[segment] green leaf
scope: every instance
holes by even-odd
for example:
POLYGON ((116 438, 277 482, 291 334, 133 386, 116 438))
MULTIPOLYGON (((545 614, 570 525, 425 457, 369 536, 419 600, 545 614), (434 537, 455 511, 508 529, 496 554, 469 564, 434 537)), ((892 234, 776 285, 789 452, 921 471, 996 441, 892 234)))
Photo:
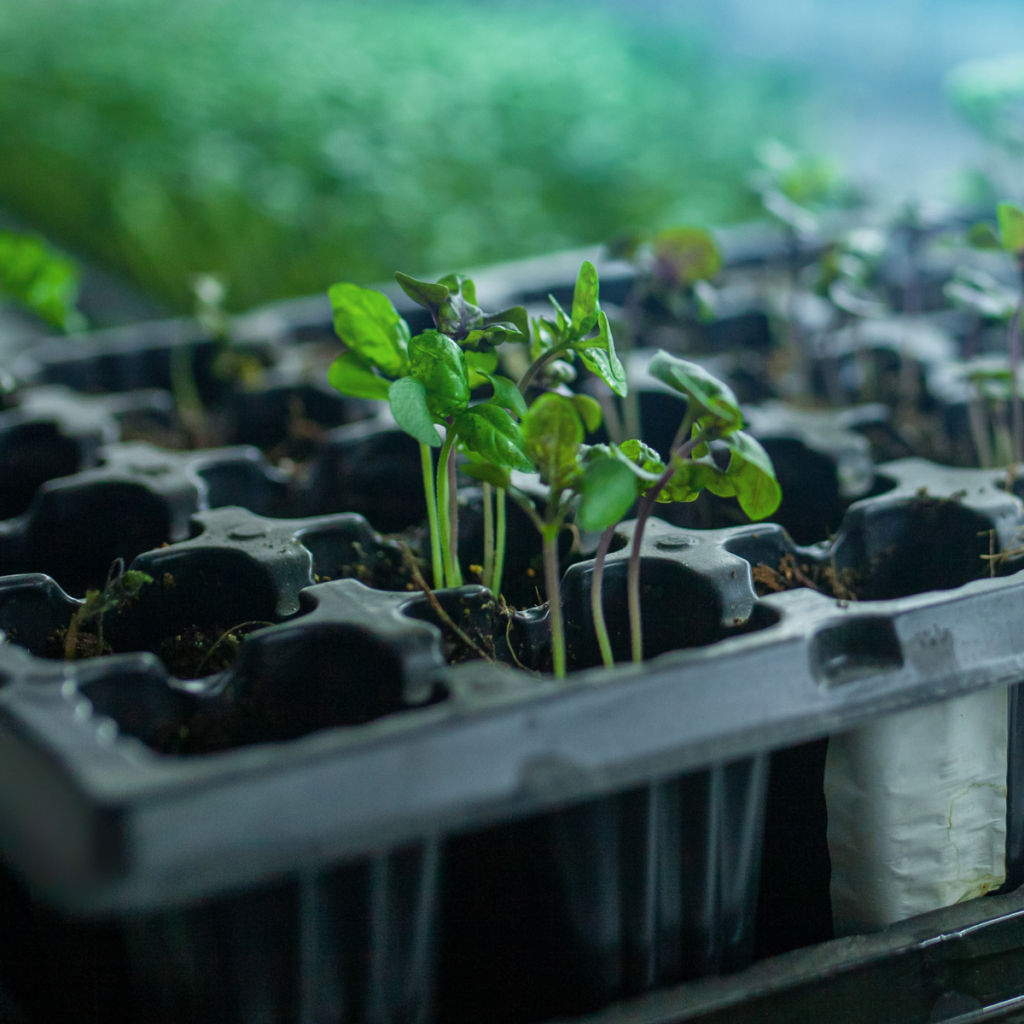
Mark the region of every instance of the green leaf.
POLYGON ((408 372, 407 348, 409 336, 407 325, 395 310, 389 299, 380 292, 348 283, 332 285, 328 292, 333 309, 335 332, 347 347, 356 352, 388 377, 398 377, 408 372))
POLYGON ((471 278, 461 274, 453 273, 440 278, 437 283, 446 286, 453 295, 462 295, 466 302, 475 305, 477 301, 476 296, 475 284, 471 278))
POLYGON ((617 394, 624 397, 628 391, 626 372, 617 355, 606 314, 601 310, 598 315, 599 333, 597 337, 574 345, 574 349, 580 356, 586 367, 602 379, 617 394))
POLYGON ((649 371, 652 376, 687 397, 693 405, 698 418, 711 417, 713 423, 707 424, 713 426, 718 433, 725 434, 740 429, 743 421, 736 396, 728 386, 699 365, 660 350, 650 363, 649 371))
POLYGON ((553 324, 549 321, 546 321, 555 333, 555 337, 559 339, 563 338, 571 324, 571 319, 565 312, 558 301, 553 295, 549 294, 548 299, 555 309, 557 314, 557 323, 553 324))
POLYGON ((743 511, 752 519, 762 519, 772 514, 779 506, 782 495, 770 457, 758 441, 743 431, 737 431, 723 439, 731 452, 730 463, 725 475, 734 487, 736 496, 743 511))
POLYGON ((528 342, 530 338, 530 325, 529 316, 524 306, 515 306, 487 316, 484 321, 485 325, 512 324, 518 333, 514 335, 509 331, 509 337, 503 340, 514 342, 528 342))
POLYGON ((53 326, 66 330, 79 329, 84 326, 84 317, 75 307, 79 289, 79 276, 77 267, 71 260, 50 247, 40 239, 8 232, 0 232, 0 296, 7 295, 26 306, 53 326))
POLYGON ((715 488, 724 476, 713 463, 689 459, 682 459, 676 456, 673 461, 675 471, 660 492, 656 500, 660 503, 670 503, 677 502, 684 503, 694 501, 705 487, 715 493, 719 493, 715 488))
POLYGON ((523 418, 522 431, 526 444, 526 452, 544 481, 554 488, 565 487, 578 472, 577 455, 578 449, 584 438, 584 426, 571 400, 559 394, 548 392, 537 398, 523 418))
POLYGON ((461 348, 447 336, 435 330, 428 330, 412 339, 409 344, 410 374, 425 387, 427 404, 432 414, 439 419, 443 419, 466 408, 469 402, 470 393, 466 360, 461 348))
POLYGON ((718 274, 722 264, 721 254, 712 236, 704 228, 685 226, 661 230, 653 237, 653 247, 657 263, 655 274, 672 287, 683 287, 691 285, 699 280, 709 280, 718 274))
POLYGON ((625 464, 613 458, 601 457, 586 463, 580 488, 582 498, 576 517, 577 522, 585 531, 600 531, 617 522, 626 514, 636 498, 636 477, 625 464))
POLYGON ((441 447, 441 441, 428 406, 426 390, 421 382, 411 377, 402 377, 391 384, 388 392, 392 413, 399 426, 416 440, 432 447, 441 447))
POLYGON ((600 404, 594 399, 585 395, 575 394, 571 399, 588 433, 594 433, 599 429, 603 416, 600 404))
POLYGON ((420 281, 400 272, 396 272, 395 278, 405 293, 415 302, 433 312, 438 307, 448 299, 451 293, 450 289, 443 283, 433 283, 420 281))
POLYGON ((436 308, 437 326, 439 331, 457 340, 463 341, 470 333, 476 331, 483 325, 484 319, 482 311, 475 305, 467 302, 462 295, 455 295, 441 304, 436 308))
POLYGON ((1007 202, 1002 202, 997 207, 997 217, 1000 239, 1003 249, 1018 255, 1024 254, 1024 211, 1015 205, 1007 202))
POLYGON ((508 470, 488 463, 471 461, 460 467, 460 471, 471 477, 491 484, 496 487, 502 488, 507 490, 510 486, 510 476, 508 470))
POLYGON ((588 333, 595 325, 597 320, 599 287, 598 275, 595 266, 589 261, 584 261, 579 272, 574 290, 571 320, 574 331, 580 335, 588 333))
POLYGON ((492 348, 506 342, 519 343, 528 340, 521 337, 518 329, 514 324, 501 322, 489 325, 479 329, 470 330, 459 343, 465 348, 492 348))
POLYGON ((488 380, 491 373, 498 367, 498 354, 493 351, 463 351, 467 367, 469 385, 472 390, 483 385, 488 380))
POLYGON ((970 227, 966 234, 966 242, 974 248, 988 250, 1001 249, 1002 245, 999 236, 994 228, 988 222, 977 222, 970 227))
POLYGON ((328 380, 331 386, 343 394, 351 397, 367 399, 387 400, 389 396, 389 382, 373 372, 372 365, 354 351, 348 351, 339 356, 331 365, 328 372, 328 380))
POLYGON ((471 407, 457 416, 454 421, 454 428, 465 446, 486 461, 496 466, 528 472, 534 468, 524 449, 525 442, 519 427, 507 411, 499 406, 486 403, 471 407))
POLYGON ((526 414, 527 408, 525 400, 515 383, 507 378, 489 373, 484 375, 493 384, 494 394, 489 402, 507 409, 521 417, 526 414))

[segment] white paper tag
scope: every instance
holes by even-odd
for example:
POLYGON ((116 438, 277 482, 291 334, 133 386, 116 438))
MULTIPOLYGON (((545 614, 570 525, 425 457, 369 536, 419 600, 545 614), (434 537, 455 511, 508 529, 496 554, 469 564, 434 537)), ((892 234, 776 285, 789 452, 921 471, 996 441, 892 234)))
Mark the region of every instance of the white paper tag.
POLYGON ((828 817, 832 910, 836 936, 874 930, 909 917, 977 897, 1000 886, 1005 879, 1007 736, 1007 689, 995 688, 930 706, 898 713, 829 740, 824 783, 828 817))

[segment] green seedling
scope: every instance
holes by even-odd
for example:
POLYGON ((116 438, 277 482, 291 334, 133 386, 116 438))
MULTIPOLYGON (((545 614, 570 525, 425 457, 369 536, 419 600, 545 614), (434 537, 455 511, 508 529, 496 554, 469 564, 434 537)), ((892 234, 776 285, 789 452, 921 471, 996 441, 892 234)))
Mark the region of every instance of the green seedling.
MULTIPOLYGON (((985 469, 1014 462, 1012 437, 1006 409, 1011 406, 1011 375, 1006 365, 999 367, 972 366, 966 374, 975 392, 968 404, 969 423, 979 463, 985 469)), ((945 295, 952 305, 969 311, 974 317, 974 331, 979 332, 984 321, 1011 322, 1018 303, 1018 295, 989 274, 972 268, 960 267, 944 288, 945 295)), ((970 234, 988 248, 990 240, 998 245, 998 240, 990 226, 982 224, 972 228, 970 234)))
POLYGON ((1020 372, 1022 355, 1021 336, 1021 322, 1024 311, 1024 210, 1010 202, 1001 202, 997 208, 997 230, 986 224, 975 225, 968 233, 968 241, 977 248, 998 248, 1013 256, 1018 274, 1019 286, 1016 304, 1010 320, 1007 348, 1008 352, 1012 409, 1012 462, 1018 465, 1024 462, 1024 404, 1020 392, 1020 372))
MULTIPOLYGON (((650 297, 655 298, 677 318, 693 316, 704 322, 715 317, 716 291, 711 283, 722 268, 722 256, 713 236, 706 229, 695 226, 676 226, 648 235, 641 232, 628 232, 608 244, 609 256, 630 261, 636 269, 636 276, 623 307, 626 333, 622 351, 630 352, 639 334, 644 303, 650 297)), ((623 423, 620 428, 610 408, 604 409, 609 433, 616 442, 627 436, 641 436, 639 402, 635 393, 625 395, 623 403, 623 423)))
POLYGON ((650 364, 650 374, 687 399, 686 413, 672 443, 667 464, 663 464, 650 449, 634 441, 621 447, 649 475, 638 474, 641 497, 634 530, 627 578, 632 657, 634 662, 642 661, 643 644, 640 602, 640 553, 646 525, 657 501, 694 501, 703 489, 721 497, 736 497, 743 511, 752 519, 761 519, 773 513, 781 502, 781 492, 770 458, 758 441, 741 430, 743 419, 735 396, 729 387, 698 365, 660 351, 650 364), (730 453, 727 469, 721 471, 710 453, 709 442, 717 441, 730 453))
POLYGON ((581 495, 585 528, 604 528, 611 521, 617 521, 633 501, 632 473, 620 466, 628 478, 629 490, 625 504, 617 503, 608 480, 601 479, 596 467, 612 460, 594 456, 587 466, 581 457, 587 449, 583 444, 586 433, 596 431, 601 423, 601 408, 594 399, 579 394, 571 397, 548 391, 537 398, 521 420, 526 453, 548 491, 541 515, 533 499, 514 485, 507 469, 488 461, 471 462, 464 468, 468 475, 492 484, 511 495, 528 516, 540 534, 542 541, 545 588, 549 604, 553 666, 556 677, 563 678, 566 671, 566 656, 560 593, 560 578, 557 545, 558 537, 581 495))
POLYGON ((52 326, 67 332, 83 330, 86 326, 85 319, 76 306, 79 289, 79 272, 74 262, 36 237, 0 231, 0 298, 8 297, 25 306, 52 326))
POLYGON ((543 379, 546 370, 553 367, 556 371, 554 379, 547 383, 562 383, 555 362, 571 364, 577 356, 585 367, 601 379, 618 395, 625 396, 628 390, 625 371, 616 352, 607 314, 600 309, 598 272, 591 262, 585 261, 581 267, 575 285, 571 312, 567 313, 552 295, 548 298, 555 311, 555 319, 544 317, 533 319, 530 349, 531 363, 519 382, 519 389, 523 396, 539 376, 543 379))
POLYGON ((111 566, 105 586, 101 590, 88 589, 84 601, 72 617, 65 636, 64 653, 65 660, 76 659, 78 639, 81 627, 89 622, 95 621, 97 641, 96 646, 97 657, 104 651, 103 618, 106 613, 123 608, 137 596, 143 586, 153 582, 152 577, 143 572, 135 570, 125 571, 123 559, 119 558, 111 566))
MULTIPOLYGON (((408 325, 382 293, 343 282, 329 289, 336 332, 349 349, 332 364, 328 377, 335 388, 349 396, 389 401, 396 423, 419 443, 430 534, 434 586, 462 586, 457 549, 458 527, 454 452, 458 446, 468 457, 509 470, 531 471, 532 465, 525 454, 523 438, 515 418, 526 411, 526 404, 512 380, 493 373, 497 366, 496 344, 527 341, 529 326, 525 310, 520 306, 488 316, 477 307, 474 282, 460 275, 450 275, 435 282, 423 282, 397 273, 398 283, 409 296, 430 311, 436 327, 411 338, 408 325), (471 390, 489 383, 494 394, 486 402, 470 404, 471 390), (441 448, 435 475, 431 448, 441 448), (443 443, 436 427, 445 428, 443 443)), ((495 538, 490 491, 485 489, 485 584, 499 594, 504 553, 504 494, 498 495, 498 530, 495 538)))

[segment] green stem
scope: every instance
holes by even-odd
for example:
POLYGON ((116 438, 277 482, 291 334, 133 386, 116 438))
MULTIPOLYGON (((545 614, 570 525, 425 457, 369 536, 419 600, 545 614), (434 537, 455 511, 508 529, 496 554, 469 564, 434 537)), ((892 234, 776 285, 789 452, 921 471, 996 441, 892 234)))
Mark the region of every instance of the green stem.
POLYGON ((1022 292, 1012 318, 1009 330, 1008 349, 1012 403, 1012 434, 1013 440, 1011 461, 1019 465, 1024 459, 1024 405, 1020 393, 1020 370, 1022 358, 1021 343, 1021 322, 1024 311, 1024 286, 1022 286, 1022 292))
POLYGON ((430 538, 433 584, 436 589, 444 585, 444 570, 439 529, 437 498, 435 490, 431 449, 428 445, 420 443, 421 460, 424 491, 426 502, 430 538))
POLYGON ((557 546, 558 534, 548 529, 543 534, 543 553, 546 589, 548 598, 552 643, 553 668, 556 678, 563 679, 566 673, 566 661, 564 631, 560 595, 560 585, 557 546))
POLYGON ((449 585, 458 587, 463 585, 463 580, 458 552, 458 522, 459 516, 457 486, 457 468, 453 450, 448 459, 448 484, 450 539, 450 550, 453 573, 453 582, 449 585))
POLYGON ((65 660, 75 660, 77 652, 77 639, 81 617, 81 608, 72 617, 68 626, 65 638, 64 655, 65 660))
POLYGON ((449 492, 449 482, 448 463, 456 436, 454 429, 449 425, 439 458, 437 470, 437 496, 439 520, 439 533, 445 586, 450 587, 461 585, 455 582, 456 576, 452 560, 450 521, 451 496, 449 492))
POLYGON ((171 348, 169 369, 172 395, 176 409, 183 426, 194 444, 201 447, 205 447, 205 410, 200 397, 193 367, 193 347, 189 345, 177 345, 171 348))
POLYGON ((493 487, 485 481, 483 485, 483 527, 484 531, 483 546, 483 585, 493 590, 493 581, 495 550, 493 498, 493 487))
POLYGON ((645 528, 659 494, 675 473, 674 454, 684 459, 696 447, 708 439, 706 431, 702 431, 669 454, 666 469, 642 498, 635 523, 627 576, 628 606, 630 626, 632 661, 639 664, 643 659, 643 647, 640 592, 640 552, 645 528))
POLYGON ((500 596, 502 584, 506 544, 506 492, 504 488, 498 488, 496 496, 497 505, 496 526, 496 537, 492 589, 495 596, 500 596))
POLYGON ((525 395, 527 389, 539 371, 550 362, 554 360, 565 351, 565 346, 550 349, 535 360, 529 367, 520 380, 518 387, 521 394, 525 395))
POLYGON ((617 524, 613 524, 604 530, 597 548, 591 580, 591 608, 595 632, 604 665, 611 668, 614 664, 614 659, 606 624, 603 607, 603 580, 605 561, 617 524))

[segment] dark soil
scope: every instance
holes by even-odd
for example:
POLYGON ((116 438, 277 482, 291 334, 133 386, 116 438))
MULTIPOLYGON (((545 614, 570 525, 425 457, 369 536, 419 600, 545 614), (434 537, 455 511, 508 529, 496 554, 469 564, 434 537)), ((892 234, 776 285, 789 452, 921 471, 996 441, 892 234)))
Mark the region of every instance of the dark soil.
POLYGON ((171 674, 180 679, 191 679, 202 678, 221 672, 232 666, 236 660, 247 631, 262 627, 265 623, 248 623, 233 627, 216 626, 212 628, 191 626, 181 632, 162 641, 155 652, 162 660, 171 674))
POLYGON ((857 600, 855 574, 850 570, 837 571, 831 566, 813 562, 801 563, 790 553, 783 555, 777 566, 773 567, 762 562, 751 568, 757 596, 807 587, 840 600, 857 600))
MULTIPOLYGON (((94 633, 82 630, 77 633, 75 648, 75 659, 82 659, 110 655, 114 653, 109 643, 104 638, 102 651, 98 650, 99 644, 99 637, 94 633)), ((44 658, 55 660, 64 660, 67 629, 62 627, 49 634, 46 640, 46 645, 40 656, 44 658)))

